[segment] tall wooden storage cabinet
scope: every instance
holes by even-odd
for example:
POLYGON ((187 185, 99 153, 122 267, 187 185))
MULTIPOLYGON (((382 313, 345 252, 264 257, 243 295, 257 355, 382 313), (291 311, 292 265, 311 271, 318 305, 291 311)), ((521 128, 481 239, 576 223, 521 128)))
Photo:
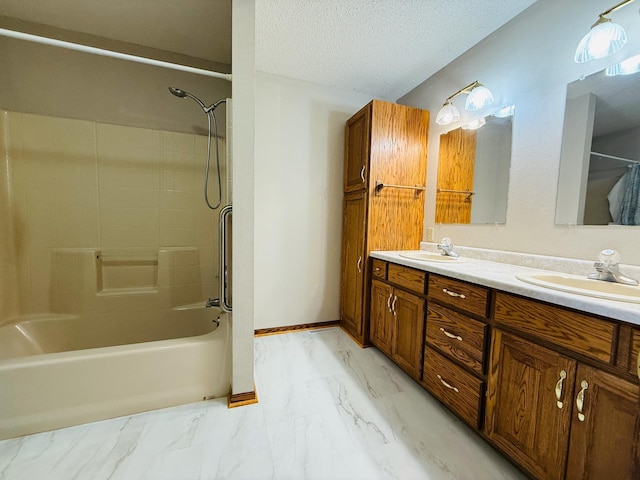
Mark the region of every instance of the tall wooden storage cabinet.
POLYGON ((342 327, 362 344, 368 343, 368 333, 364 319, 368 316, 367 285, 370 274, 368 256, 372 250, 399 250, 418 249, 422 238, 423 228, 429 112, 424 110, 377 100, 373 100, 347 121, 345 144, 341 293, 340 308, 342 327))

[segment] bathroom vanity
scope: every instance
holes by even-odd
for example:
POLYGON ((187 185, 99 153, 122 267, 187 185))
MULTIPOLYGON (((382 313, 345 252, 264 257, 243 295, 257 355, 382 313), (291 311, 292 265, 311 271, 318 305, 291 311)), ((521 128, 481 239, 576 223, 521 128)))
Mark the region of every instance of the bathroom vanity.
POLYGON ((371 280, 370 341, 479 434, 529 474, 540 479, 610 478, 618 480, 640 478, 640 383, 638 379, 637 359, 640 348, 640 304, 618 302, 579 296, 526 284, 514 278, 517 273, 532 272, 531 268, 467 258, 463 263, 419 261, 400 256, 398 252, 371 252, 371 280))

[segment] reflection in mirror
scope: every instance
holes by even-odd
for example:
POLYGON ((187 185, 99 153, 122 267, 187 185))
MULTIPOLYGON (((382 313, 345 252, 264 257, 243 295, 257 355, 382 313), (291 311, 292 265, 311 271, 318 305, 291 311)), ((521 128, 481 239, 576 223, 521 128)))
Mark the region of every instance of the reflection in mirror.
POLYGON ((610 67, 605 70, 568 84, 560 166, 555 223, 565 225, 607 225, 611 224, 640 225, 640 216, 639 192, 640 188, 640 148, 640 72, 629 70, 622 74, 610 67))
POLYGON ((441 135, 439 153, 436 204, 436 223, 482 224, 493 223, 505 223, 506 217, 508 186, 511 152, 512 122, 514 106, 509 106, 492 115, 480 118, 464 126, 441 135))

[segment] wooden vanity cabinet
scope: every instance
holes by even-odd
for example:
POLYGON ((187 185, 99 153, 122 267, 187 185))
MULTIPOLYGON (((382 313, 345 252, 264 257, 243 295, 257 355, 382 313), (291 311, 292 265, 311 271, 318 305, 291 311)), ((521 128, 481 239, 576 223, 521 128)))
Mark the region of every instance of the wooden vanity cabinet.
POLYGON ((629 379, 624 368, 615 375, 614 354, 618 324, 588 315, 498 292, 495 303, 495 318, 497 326, 493 333, 487 395, 486 418, 486 434, 493 443, 535 476, 542 479, 589 479, 612 478, 623 480, 640 479, 638 444, 640 429, 640 387, 629 379), (523 339, 520 334, 532 338, 523 339))
MULTIPOLYGON (((399 271, 410 278, 422 278, 421 286, 412 292, 378 279, 371 280, 371 300, 369 333, 370 341, 380 350, 387 355, 399 366, 412 377, 419 380, 421 375, 422 367, 423 343, 425 311, 425 299, 421 296, 424 289, 425 273, 403 267, 399 271)), ((394 270, 390 267, 391 279, 399 279, 393 275, 394 270)), ((419 281, 415 284, 420 285, 419 281)))
POLYGON ((377 100, 373 100, 348 120, 346 124, 345 143, 343 221, 340 310, 341 325, 361 346, 369 343, 368 326, 368 289, 363 287, 373 275, 370 271, 369 252, 376 250, 418 250, 423 231, 424 203, 424 190, 390 188, 376 189, 376 181, 388 185, 415 186, 424 187, 426 180, 426 167, 429 111, 377 100))

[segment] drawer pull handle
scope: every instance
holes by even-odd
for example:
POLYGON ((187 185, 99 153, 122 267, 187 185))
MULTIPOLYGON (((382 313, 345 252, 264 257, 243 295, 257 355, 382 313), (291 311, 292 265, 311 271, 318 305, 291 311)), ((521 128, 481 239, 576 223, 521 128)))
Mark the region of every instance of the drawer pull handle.
POLYGON ((457 393, 459 393, 459 389, 453 386, 448 383, 438 374, 437 376, 440 381, 445 387, 454 391, 457 393))
POLYGON ((387 301, 387 306, 390 313, 394 313, 392 311, 391 305, 391 301, 393 296, 393 293, 390 293, 389 297, 387 301))
POLYGON ((365 182, 365 177, 364 175, 366 166, 362 166, 361 172, 360 173, 360 177, 363 183, 365 182))
POLYGON ((395 307, 397 300, 397 298, 399 297, 395 296, 394 297, 391 307, 392 312, 395 317, 397 313, 395 307))
POLYGON ((567 376, 567 372, 565 370, 561 370, 560 374, 560 378, 556 384, 555 389, 555 393, 557 401, 557 407, 560 409, 564 408, 563 407, 563 400, 562 402, 563 394, 563 383, 567 376))
POLYGON ((440 331, 444 333, 447 337, 454 339, 456 339, 459 341, 463 341, 462 337, 451 333, 444 329, 445 328, 440 327, 440 331))
POLYGON ((576 405, 578 412, 578 419, 583 422, 585 421, 585 417, 583 409, 584 407, 584 402, 585 392, 588 388, 588 383, 585 379, 581 383, 581 389, 577 395, 576 400, 576 405))
POLYGON ((467 297, 463 294, 460 294, 449 290, 445 288, 443 288, 443 292, 452 297, 458 297, 462 299, 464 299, 467 297))
POLYGON ((359 273, 363 272, 362 271, 362 267, 361 269, 362 263, 362 256, 360 256, 357 263, 357 268, 359 273))

